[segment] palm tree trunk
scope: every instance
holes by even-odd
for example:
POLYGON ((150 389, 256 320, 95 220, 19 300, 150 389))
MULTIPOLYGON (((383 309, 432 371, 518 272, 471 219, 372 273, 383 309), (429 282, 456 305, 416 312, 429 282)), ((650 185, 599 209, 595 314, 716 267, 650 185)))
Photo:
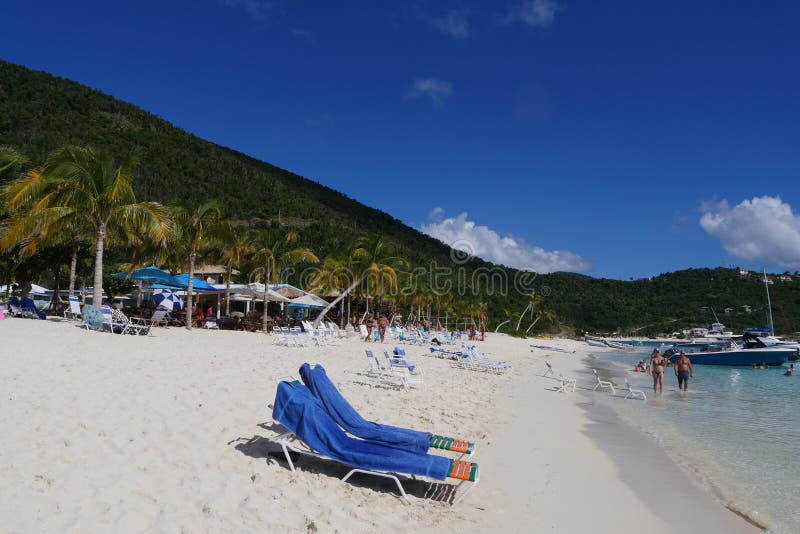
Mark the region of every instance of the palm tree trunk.
POLYGON ((192 251, 189 255, 189 266, 187 290, 187 298, 186 321, 185 326, 187 330, 192 330, 193 310, 192 297, 194 272, 195 266, 196 253, 192 251))
POLYGON ((541 319, 541 315, 535 319, 525 332, 527 334, 533 326, 537 324, 537 322, 541 319))
POLYGON ((361 283, 362 277, 359 277, 354 283, 323 309, 315 320, 313 324, 314 328, 318 326, 324 316, 337 304, 361 283))
POLYGON ((517 324, 516 329, 518 331, 520 327, 522 319, 524 318, 524 316, 527 312, 531 306, 531 302, 528 302, 528 304, 521 314, 517 324))
POLYGON ((101 223, 98 228, 96 246, 95 268, 93 286, 93 305, 99 308, 102 304, 102 294, 103 290, 102 286, 103 260, 104 242, 106 231, 105 224, 101 223))
POLYGON ((262 332, 266 334, 267 332, 267 316, 268 318, 267 309, 268 285, 269 277, 269 270, 267 265, 265 263, 265 281, 263 309, 262 320, 262 332))
POLYGON ((73 240, 72 247, 72 254, 70 266, 69 284, 69 288, 68 295, 73 297, 75 290, 75 286, 78 254, 80 247, 76 240, 73 240))
POLYGON ((226 305, 225 316, 228 317, 230 316, 230 278, 232 269, 229 264, 226 271, 226 305))

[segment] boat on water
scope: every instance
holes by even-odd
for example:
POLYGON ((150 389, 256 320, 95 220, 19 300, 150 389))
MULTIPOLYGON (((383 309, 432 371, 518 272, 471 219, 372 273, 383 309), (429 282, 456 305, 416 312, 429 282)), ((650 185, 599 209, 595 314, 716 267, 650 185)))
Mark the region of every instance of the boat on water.
POLYGON ((604 342, 597 340, 589 338, 585 339, 585 340, 588 345, 596 347, 607 347, 607 346, 604 342))
MULTIPOLYGON (((731 340, 720 349, 715 348, 697 351, 689 355, 693 365, 715 365, 738 366, 748 366, 764 364, 772 366, 781 365, 797 354, 797 349, 776 347, 770 347, 763 344, 751 343, 747 348, 731 340)), ((663 355, 673 363, 679 358, 680 348, 673 348, 666 351, 663 355)))
POLYGON ((606 338, 605 342, 606 346, 617 349, 624 350, 632 350, 635 348, 631 345, 615 341, 607 340, 606 338))

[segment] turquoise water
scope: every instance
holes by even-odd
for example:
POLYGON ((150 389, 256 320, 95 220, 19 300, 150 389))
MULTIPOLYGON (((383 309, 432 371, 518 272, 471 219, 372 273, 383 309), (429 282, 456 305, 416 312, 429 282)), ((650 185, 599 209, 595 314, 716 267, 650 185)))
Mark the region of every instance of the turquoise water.
POLYGON ((614 383, 624 385, 625 375, 634 387, 646 390, 648 402, 628 400, 596 393, 596 400, 610 406, 627 421, 652 435, 682 465, 698 476, 727 505, 779 533, 800 532, 800 516, 797 512, 797 497, 800 493, 800 462, 796 457, 800 449, 800 376, 782 376, 788 366, 759 370, 743 367, 697 366, 687 394, 679 392, 672 368, 666 368, 664 396, 652 396, 652 377, 630 371, 638 360, 647 356, 644 352, 595 354, 589 359, 592 367, 608 369, 614 383))

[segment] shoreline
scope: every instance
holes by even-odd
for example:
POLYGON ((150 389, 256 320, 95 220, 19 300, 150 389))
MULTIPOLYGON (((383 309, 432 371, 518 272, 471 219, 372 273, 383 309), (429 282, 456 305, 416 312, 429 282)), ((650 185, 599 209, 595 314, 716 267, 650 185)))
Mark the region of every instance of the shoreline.
MULTIPOLYGON (((651 432, 630 420, 607 403, 599 405, 593 402, 592 390, 583 392, 587 401, 585 405, 587 418, 597 417, 598 412, 610 414, 629 435, 635 435, 641 438, 641 443, 653 445, 666 456, 671 466, 683 473, 691 486, 699 490, 712 499, 715 504, 731 513, 741 520, 763 532, 769 532, 770 527, 760 522, 733 504, 727 496, 725 489, 714 482, 687 459, 669 449, 666 445, 651 432)), ((595 437, 597 443, 623 466, 625 461, 601 431, 595 437)), ((592 359, 598 363, 595 367, 607 368, 606 362, 597 358, 594 353, 587 352, 582 359, 584 370, 587 374, 592 368, 592 359)), ((645 390, 649 400, 651 394, 649 390, 645 390)), ((636 486, 637 482, 632 480, 631 484, 636 486)), ((658 508, 653 507, 654 511, 658 512, 658 508)))

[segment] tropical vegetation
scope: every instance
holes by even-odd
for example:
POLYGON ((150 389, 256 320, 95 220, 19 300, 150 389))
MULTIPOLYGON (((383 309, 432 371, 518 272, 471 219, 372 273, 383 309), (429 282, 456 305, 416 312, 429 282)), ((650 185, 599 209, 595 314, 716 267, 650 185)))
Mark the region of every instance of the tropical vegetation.
MULTIPOLYGON (((224 265, 228 282, 286 282, 315 291, 331 300, 328 310, 340 309, 341 316, 376 308, 407 317, 441 317, 486 323, 490 330, 502 324, 501 331, 520 335, 548 331, 656 334, 714 321, 714 314, 731 327, 759 326, 765 323, 766 299, 759 275, 742 276, 737 268, 693 269, 630 281, 599 279, 571 273, 527 274, 475 258, 453 260, 452 251, 444 244, 382 212, 363 205, 330 188, 232 150, 204 141, 141 109, 74 82, 0 61, 0 265, 0 286, 16 281, 24 292, 33 282, 70 290, 91 285, 95 293, 115 291, 106 272, 156 264, 174 272, 193 272, 197 265, 213 263, 224 265)), ((795 330, 800 312, 800 280, 782 281, 774 274, 772 292, 776 329, 795 330)))

